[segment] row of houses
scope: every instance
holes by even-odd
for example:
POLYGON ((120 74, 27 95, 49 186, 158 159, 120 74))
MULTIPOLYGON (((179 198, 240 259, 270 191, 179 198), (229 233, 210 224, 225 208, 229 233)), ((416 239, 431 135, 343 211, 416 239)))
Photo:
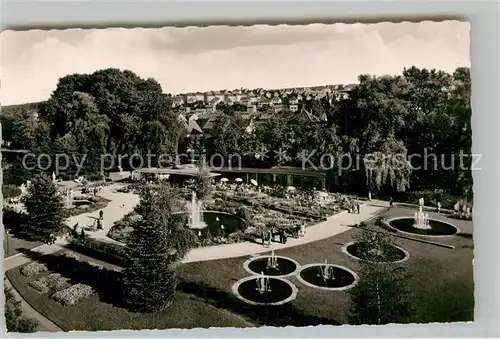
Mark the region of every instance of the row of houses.
POLYGON ((310 88, 298 88, 271 90, 258 89, 254 90, 248 90, 244 89, 229 91, 215 91, 191 93, 181 94, 173 97, 172 102, 173 107, 181 107, 196 103, 203 103, 207 109, 211 109, 215 111, 217 104, 222 103, 228 105, 238 104, 259 109, 265 107, 276 107, 277 110, 287 108, 293 112, 298 110, 298 105, 305 100, 320 99, 326 96, 333 100, 347 97, 349 92, 354 85, 337 85, 335 86, 321 86, 310 88))
MULTIPOLYGON (((187 115, 182 113, 178 115, 179 122, 183 123, 189 134, 209 134, 213 129, 217 119, 222 112, 218 111, 214 112, 204 113, 200 114, 200 112, 187 115)), ((276 114, 272 112, 238 112, 240 117, 248 123, 245 129, 246 133, 253 133, 257 125, 262 124, 271 119, 276 114)), ((320 116, 313 113, 313 112, 302 107, 300 111, 296 114, 303 114, 305 118, 312 122, 317 122, 326 121, 327 117, 324 113, 320 116)))

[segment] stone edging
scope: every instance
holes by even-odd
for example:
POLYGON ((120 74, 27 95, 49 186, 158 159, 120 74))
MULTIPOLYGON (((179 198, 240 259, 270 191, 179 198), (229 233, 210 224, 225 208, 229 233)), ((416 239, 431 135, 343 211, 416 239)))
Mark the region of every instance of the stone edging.
POLYGON ((235 296, 239 299, 244 302, 252 305, 277 306, 287 303, 296 299, 298 291, 298 288, 294 284, 287 280, 277 277, 267 277, 270 279, 274 279, 279 280, 287 284, 291 287, 292 291, 291 295, 287 298, 283 300, 277 302, 271 303, 261 303, 252 301, 245 298, 239 294, 238 289, 241 284, 245 282, 250 280, 254 280, 260 276, 258 275, 255 275, 243 278, 236 282, 232 287, 232 291, 235 296))
POLYGON ((312 264, 308 264, 301 267, 301 269, 296 276, 297 279, 302 283, 307 286, 318 289, 330 291, 342 291, 347 290, 355 286, 358 282, 360 278, 359 277, 354 271, 346 267, 340 265, 330 264, 329 265, 345 270, 354 276, 354 281, 350 285, 339 287, 323 287, 312 284, 303 279, 300 274, 301 271, 307 268, 319 266, 324 266, 324 263, 314 263, 312 264))
MULTIPOLYGON (((275 255, 276 258, 279 258, 291 261, 293 263, 297 266, 296 267, 294 271, 290 273, 282 275, 267 275, 263 275, 270 278, 282 278, 291 276, 296 274, 299 269, 300 269, 301 265, 295 260, 291 258, 283 256, 275 255)), ((260 259, 271 257, 271 255, 262 255, 254 257, 253 257, 245 261, 243 264, 244 269, 250 274, 253 275, 261 276, 258 272, 254 272, 249 268, 249 264, 253 261, 260 259)))
MULTIPOLYGON (((375 261, 362 259, 351 254, 347 251, 347 247, 353 244, 358 243, 358 241, 352 241, 343 245, 341 249, 343 253, 354 259, 361 261, 375 263, 383 263, 381 262, 375 261)), ((405 255, 403 259, 395 261, 389 261, 387 262, 394 263, 401 263, 408 260, 410 257, 410 255, 408 251, 401 247, 396 245, 389 245, 395 247, 402 251, 405 255)))
POLYGON ((448 237, 457 235, 461 233, 461 231, 459 227, 449 222, 436 219, 432 218, 429 218, 429 221, 434 221, 443 223, 448 225, 456 229, 456 231, 454 234, 442 235, 431 235, 414 233, 402 231, 390 225, 390 222, 395 220, 406 219, 413 219, 412 217, 408 216, 404 216, 402 217, 394 217, 390 219, 386 220, 386 225, 393 230, 399 233, 405 234, 410 236, 431 237, 448 237))

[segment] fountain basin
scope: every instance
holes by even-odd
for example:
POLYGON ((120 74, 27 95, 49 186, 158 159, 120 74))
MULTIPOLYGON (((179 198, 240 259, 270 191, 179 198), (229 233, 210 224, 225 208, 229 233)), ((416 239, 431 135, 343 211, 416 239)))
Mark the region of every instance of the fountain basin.
POLYGON ((356 259, 365 261, 376 262, 390 262, 397 263, 405 261, 410 257, 409 253, 404 249, 398 246, 393 245, 389 245, 383 249, 383 254, 379 256, 375 254, 370 253, 370 244, 363 242, 349 242, 342 247, 342 251, 346 254, 356 259))
MULTIPOLYGON (((224 227, 224 232, 226 235, 238 231, 243 231, 245 227, 245 221, 237 216, 232 214, 222 212, 212 211, 201 211, 201 224, 195 227, 189 227, 195 230, 200 230, 202 234, 206 236, 208 232, 213 236, 221 235, 222 231, 221 226, 222 224, 224 227)), ((189 215, 190 212, 184 212, 184 214, 189 215)))
POLYGON ((275 256, 277 264, 277 269, 267 267, 268 263, 268 259, 271 258, 271 255, 261 255, 263 256, 258 256, 245 261, 243 265, 245 270, 251 274, 255 274, 260 275, 278 277, 287 277, 295 274, 301 265, 296 261, 290 258, 276 255, 275 256))
POLYGON ((439 236, 449 236, 454 235, 460 232, 458 227, 450 223, 433 219, 429 219, 429 224, 430 228, 426 229, 418 228, 414 227, 415 222, 414 218, 408 217, 399 217, 388 220, 389 226, 399 232, 413 235, 432 236, 434 237, 439 236))
POLYGON ((270 290, 271 291, 262 293, 258 289, 256 280, 260 276, 250 276, 240 280, 233 285, 232 291, 239 299, 248 304, 254 305, 271 306, 276 306, 285 304, 295 299, 298 291, 297 287, 290 282, 284 279, 273 277, 269 277, 268 279, 270 290))
POLYGON ((333 291, 341 291, 349 289, 355 286, 359 279, 359 276, 353 271, 345 267, 337 265, 328 264, 328 266, 332 267, 332 271, 334 279, 330 279, 324 280, 319 272, 325 268, 325 264, 314 263, 302 266, 302 268, 297 276, 298 280, 305 285, 315 288, 333 291))

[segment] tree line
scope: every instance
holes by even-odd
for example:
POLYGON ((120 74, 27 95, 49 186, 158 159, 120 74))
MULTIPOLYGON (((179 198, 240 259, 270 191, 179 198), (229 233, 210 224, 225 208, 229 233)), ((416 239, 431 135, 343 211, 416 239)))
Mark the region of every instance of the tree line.
MULTIPOLYGON (((361 192, 369 190, 381 190, 389 193, 408 190, 434 190, 445 189, 456 196, 472 196, 471 158, 466 156, 464 166, 458 166, 457 154, 471 154, 471 91, 470 72, 468 68, 459 68, 452 74, 437 70, 420 69, 412 67, 395 76, 381 76, 359 75, 359 82, 346 97, 325 96, 320 99, 304 100, 301 105, 310 115, 303 111, 274 113, 264 122, 256 122, 252 132, 248 133, 249 120, 236 113, 234 108, 224 106, 210 131, 206 131, 199 146, 203 148, 209 157, 215 153, 224 155, 240 154, 246 167, 267 167, 279 165, 302 166, 301 154, 312 154, 310 161, 318 165, 323 154, 332 155, 336 159, 344 159, 346 154, 352 159, 365 159, 370 156, 371 162, 362 161, 360 166, 345 169, 345 164, 338 161, 330 166, 330 189, 361 192), (421 157, 412 160, 413 169, 408 165, 394 164, 391 155, 405 155, 420 153, 421 157), (423 166, 425 154, 436 154, 438 165, 423 166), (270 150, 267 158, 257 156, 260 149, 270 150), (280 157, 272 156, 279 151, 280 157)), ((137 154, 179 154, 191 146, 186 140, 187 131, 178 118, 178 113, 172 106, 172 96, 163 93, 160 85, 155 79, 143 79, 132 72, 109 68, 89 74, 71 74, 60 79, 55 90, 47 101, 37 105, 38 117, 33 116, 28 110, 14 109, 3 114, 4 139, 11 142, 11 147, 46 153, 86 154, 89 160, 81 173, 89 176, 99 170, 99 155, 104 153, 128 155, 137 154)), ((75 170, 75 166, 68 168, 68 174, 75 170)))

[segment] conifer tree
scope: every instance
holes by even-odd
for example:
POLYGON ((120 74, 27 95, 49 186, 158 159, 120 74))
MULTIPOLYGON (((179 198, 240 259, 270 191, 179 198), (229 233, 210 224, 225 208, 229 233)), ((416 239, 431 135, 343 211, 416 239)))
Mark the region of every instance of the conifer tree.
POLYGON ((49 244, 53 242, 57 236, 63 233, 64 229, 63 202, 62 198, 59 194, 57 187, 47 175, 43 174, 39 174, 31 181, 31 185, 28 190, 28 194, 24 200, 24 204, 28 213, 23 226, 23 231, 29 238, 49 244))
POLYGON ((175 271, 175 265, 177 261, 182 259, 194 243, 196 237, 187 227, 185 215, 178 213, 182 211, 182 203, 176 198, 173 190, 166 184, 162 184, 157 187, 149 186, 141 192, 141 201, 135 210, 141 217, 133 225, 133 230, 127 239, 125 268, 122 274, 122 291, 123 301, 130 310, 138 312, 157 312, 169 307, 173 302, 177 281, 175 271))

